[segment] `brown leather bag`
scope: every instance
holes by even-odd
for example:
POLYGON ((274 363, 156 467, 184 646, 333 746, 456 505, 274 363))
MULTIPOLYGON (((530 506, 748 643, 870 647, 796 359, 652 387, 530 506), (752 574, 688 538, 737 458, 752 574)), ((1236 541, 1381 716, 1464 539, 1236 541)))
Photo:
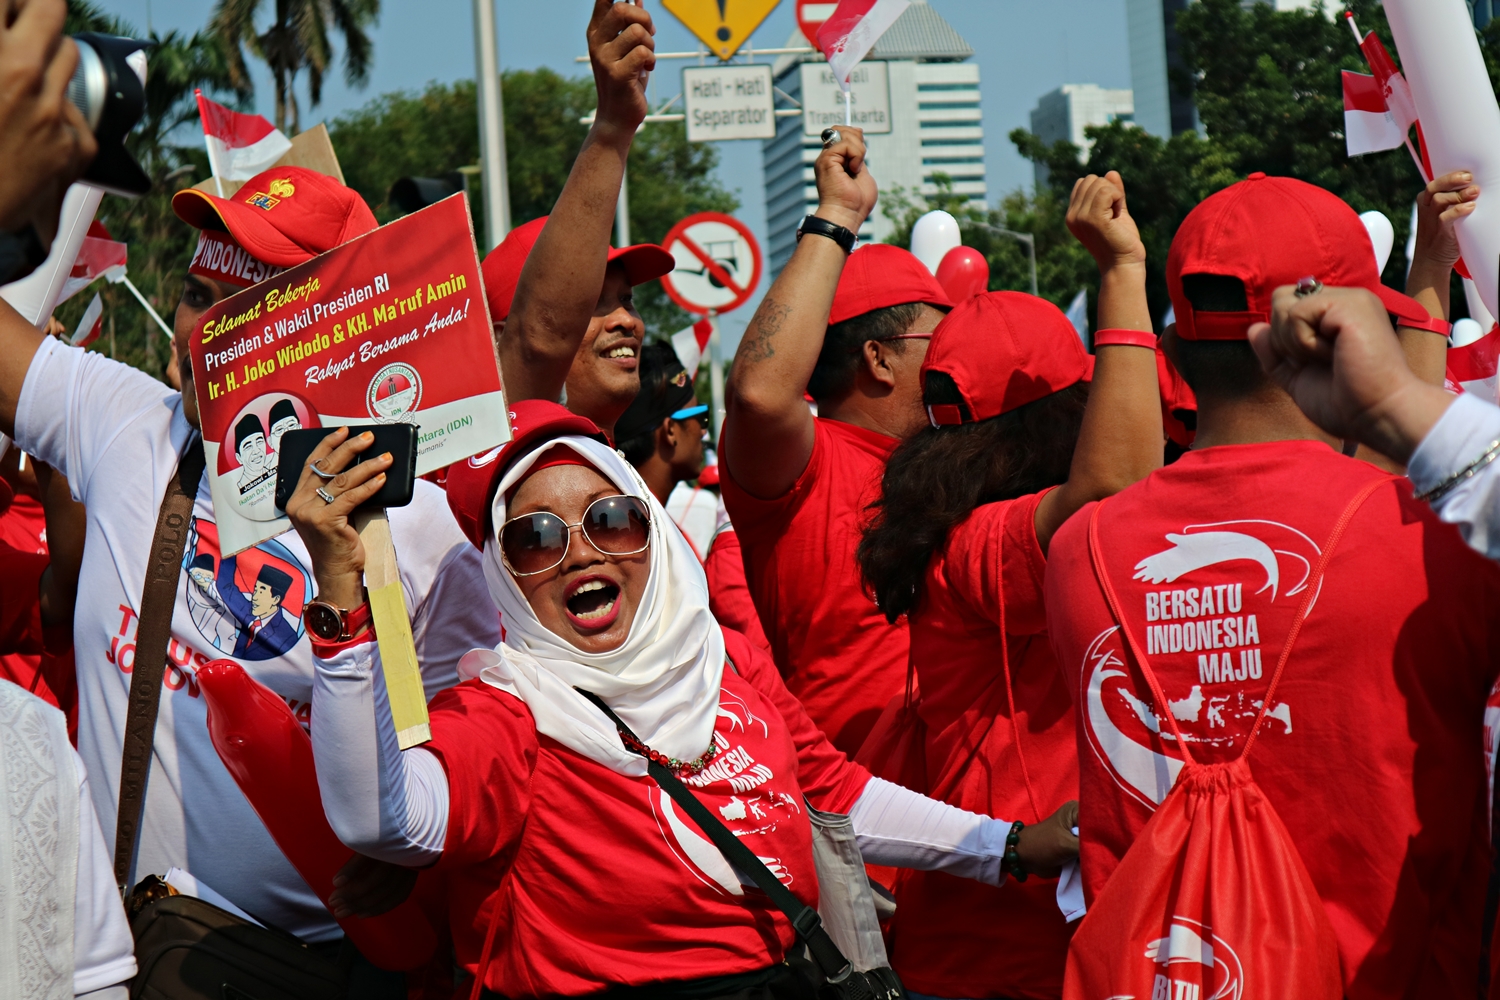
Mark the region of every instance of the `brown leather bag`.
MULTIPOLYGON (((286 932, 263 927, 197 898, 173 894, 157 876, 143 878, 126 900, 139 970, 131 986, 131 1000, 344 1000, 347 979, 341 969, 286 932)), ((141 604, 124 739, 114 862, 116 879, 123 896, 136 850, 183 554, 190 529, 193 505, 205 464, 201 441, 195 438, 185 451, 163 499, 153 539, 141 604)))

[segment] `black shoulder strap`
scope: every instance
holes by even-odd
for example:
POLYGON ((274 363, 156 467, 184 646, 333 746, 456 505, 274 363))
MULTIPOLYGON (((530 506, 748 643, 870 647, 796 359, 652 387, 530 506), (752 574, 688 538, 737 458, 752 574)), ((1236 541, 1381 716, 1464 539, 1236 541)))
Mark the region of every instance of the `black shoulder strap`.
POLYGON ((114 859, 116 882, 124 895, 135 850, 153 748, 155 730, 182 557, 190 528, 193 505, 206 462, 201 439, 194 436, 180 459, 177 471, 169 482, 156 525, 141 599, 123 745, 114 859))
MULTIPOLYGON (((648 773, 657 783, 695 822, 733 866, 752 880, 788 918, 829 983, 841 982, 850 975, 852 966, 822 926, 818 912, 795 897, 777 878, 666 766, 647 760, 648 773)), ((622 733, 638 739, 625 723, 594 693, 575 689, 604 713, 622 733)))

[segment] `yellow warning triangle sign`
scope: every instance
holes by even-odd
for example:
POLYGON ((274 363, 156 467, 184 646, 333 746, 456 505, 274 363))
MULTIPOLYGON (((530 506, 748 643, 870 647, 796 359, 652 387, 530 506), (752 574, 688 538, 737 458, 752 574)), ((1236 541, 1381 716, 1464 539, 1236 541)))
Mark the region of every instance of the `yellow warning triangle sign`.
POLYGON ((698 38, 722 60, 728 61, 745 41, 777 5, 780 0, 662 0, 663 6, 674 15, 698 38))

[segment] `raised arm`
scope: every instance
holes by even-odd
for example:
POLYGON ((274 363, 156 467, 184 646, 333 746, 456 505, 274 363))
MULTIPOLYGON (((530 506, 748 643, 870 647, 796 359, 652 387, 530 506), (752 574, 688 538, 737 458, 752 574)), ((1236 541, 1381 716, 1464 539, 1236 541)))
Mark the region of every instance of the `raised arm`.
POLYGON ((611 230, 631 142, 647 111, 646 78, 655 65, 654 28, 650 15, 636 3, 596 0, 587 35, 598 100, 597 115, 562 192, 521 273, 511 311, 498 339, 498 351, 508 399, 558 399, 596 306, 604 280, 611 230))
MULTIPOLYGON (((1110 496, 1162 465, 1163 435, 1155 353, 1153 347, 1118 344, 1096 347, 1096 366, 1068 480, 1041 500, 1035 517, 1038 540, 1045 553, 1056 530, 1084 504, 1110 496)), ((1117 171, 1081 178, 1075 185, 1067 215, 1067 226, 1095 258, 1101 273, 1097 328, 1136 331, 1149 335, 1152 327, 1145 289, 1145 249, 1127 207, 1123 182, 1117 171)))
MULTIPOLYGON (((1452 270, 1460 255, 1454 224, 1475 211, 1480 190, 1469 171, 1456 171, 1434 179, 1417 197, 1417 230, 1414 254, 1406 284, 1406 292, 1438 320, 1450 317, 1450 293, 1452 270)), ((1445 335, 1399 326, 1397 334, 1411 370, 1429 384, 1441 386, 1445 377, 1447 341, 1445 335)))
MULTIPOLYGON (((800 239, 793 255, 767 293, 749 325, 737 351, 728 387, 723 456, 736 483, 752 495, 768 500, 786 494, 808 465, 814 442, 814 426, 803 396, 820 353, 833 300, 847 255, 837 243, 820 235, 800 239)), ((840 126, 841 141, 822 151, 814 166, 819 196, 817 216, 856 233, 875 204, 878 189, 865 164, 865 146, 860 129, 840 126)))

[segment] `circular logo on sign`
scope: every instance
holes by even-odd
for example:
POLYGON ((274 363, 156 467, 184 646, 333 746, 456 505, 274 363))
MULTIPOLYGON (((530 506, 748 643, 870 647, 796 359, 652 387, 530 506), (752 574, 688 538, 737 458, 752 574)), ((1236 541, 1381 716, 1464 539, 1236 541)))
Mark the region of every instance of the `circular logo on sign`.
POLYGON ((418 407, 422 392, 422 383, 418 373, 412 366, 402 363, 393 363, 381 369, 373 378, 368 388, 366 398, 367 408, 372 418, 380 422, 397 422, 418 407))

